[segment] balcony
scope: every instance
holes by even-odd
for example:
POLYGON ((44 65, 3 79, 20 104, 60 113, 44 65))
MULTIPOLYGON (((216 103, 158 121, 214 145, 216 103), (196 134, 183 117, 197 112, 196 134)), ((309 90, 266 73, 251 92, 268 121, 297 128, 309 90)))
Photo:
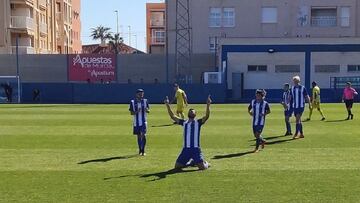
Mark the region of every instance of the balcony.
POLYGON ((48 32, 47 25, 46 23, 41 23, 43 22, 39 23, 39 28, 40 34, 47 35, 48 32))
POLYGON ((312 17, 311 20, 311 25, 314 27, 336 27, 337 25, 337 17, 335 16, 318 16, 316 17, 312 17))
POLYGON ((11 3, 24 4, 30 5, 34 5, 34 0, 10 0, 11 3))
POLYGON ((31 17, 21 16, 11 16, 11 18, 10 27, 16 29, 21 29, 30 30, 34 31, 35 29, 35 24, 34 19, 30 18, 31 17))
MULTIPOLYGON (((19 54, 35 54, 35 50, 34 47, 26 46, 18 46, 19 54)), ((16 46, 12 46, 12 54, 16 54, 16 46)))
POLYGON ((152 37, 151 43, 153 44, 151 45, 165 45, 165 37, 152 37))
POLYGON ((47 8, 47 0, 38 0, 39 7, 45 9, 47 8))
POLYGON ((153 27, 165 27, 165 21, 161 19, 161 20, 158 19, 154 20, 156 19, 151 19, 150 22, 150 26, 153 27))

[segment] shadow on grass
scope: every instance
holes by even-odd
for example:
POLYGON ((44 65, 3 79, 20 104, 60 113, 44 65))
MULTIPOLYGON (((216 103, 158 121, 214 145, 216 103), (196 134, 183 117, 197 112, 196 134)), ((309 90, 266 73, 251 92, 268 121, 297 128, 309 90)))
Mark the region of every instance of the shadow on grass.
POLYGON ((349 120, 345 119, 341 119, 339 120, 327 120, 324 122, 330 122, 328 123, 335 122, 344 122, 349 120))
POLYGON ((155 128, 164 127, 169 127, 177 124, 164 124, 162 125, 152 125, 151 127, 155 128))
POLYGON ((98 159, 88 160, 79 162, 78 164, 96 163, 101 162, 106 162, 114 160, 118 160, 127 159, 133 158, 139 156, 136 154, 132 155, 123 156, 111 157, 98 159))
POLYGON ((250 154, 254 153, 254 151, 249 151, 245 152, 230 154, 220 155, 216 155, 211 159, 224 159, 231 158, 240 157, 250 154))
MULTIPOLYGON (((272 141, 268 141, 267 140, 266 145, 271 145, 285 143, 296 140, 297 139, 290 138, 289 139, 281 140, 272 141)), ((250 146, 255 146, 255 144, 254 144, 250 146)))
POLYGON ((130 177, 134 177, 138 176, 140 178, 145 178, 154 177, 154 179, 150 180, 148 180, 148 182, 161 180, 166 178, 171 175, 185 173, 189 173, 199 171, 198 169, 187 170, 177 169, 171 169, 166 171, 160 172, 147 174, 129 175, 120 176, 116 177, 112 177, 104 178, 104 180, 109 180, 123 178, 130 177))
MULTIPOLYGON (((266 140, 271 140, 283 137, 286 137, 283 135, 278 136, 266 137, 263 138, 266 140)), ((250 141, 254 141, 257 139, 251 139, 253 140, 249 140, 250 143, 250 141)))

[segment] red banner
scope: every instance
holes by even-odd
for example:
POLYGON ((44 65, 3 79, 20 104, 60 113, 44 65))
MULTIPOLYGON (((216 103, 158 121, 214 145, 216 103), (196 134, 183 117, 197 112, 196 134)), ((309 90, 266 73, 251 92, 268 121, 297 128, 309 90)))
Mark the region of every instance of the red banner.
POLYGON ((69 56, 68 68, 69 80, 72 81, 85 81, 89 82, 98 81, 110 82, 116 80, 116 55, 104 54, 73 54, 69 56))

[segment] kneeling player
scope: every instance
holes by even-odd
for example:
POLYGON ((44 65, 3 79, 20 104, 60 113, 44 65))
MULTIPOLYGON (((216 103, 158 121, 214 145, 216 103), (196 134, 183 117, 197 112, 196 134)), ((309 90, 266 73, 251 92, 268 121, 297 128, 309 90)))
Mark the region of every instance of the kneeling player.
POLYGON ((169 116, 174 121, 178 124, 183 126, 184 145, 182 151, 177 160, 175 165, 175 169, 180 169, 185 168, 190 165, 186 164, 192 161, 192 164, 197 166, 201 170, 205 170, 210 167, 209 163, 204 160, 201 150, 200 145, 200 131, 201 127, 205 124, 208 119, 210 115, 210 108, 211 100, 210 95, 207 100, 206 115, 200 119, 196 119, 196 111, 193 109, 189 109, 188 114, 188 120, 184 120, 179 118, 180 117, 175 116, 170 107, 168 96, 165 101, 165 102, 169 116))
POLYGON ((256 92, 256 99, 252 100, 252 101, 248 108, 248 112, 253 118, 253 132, 256 139, 256 146, 254 152, 258 152, 259 151, 259 147, 261 144, 263 149, 264 147, 266 142, 262 137, 261 135, 265 124, 265 119, 266 115, 270 114, 270 108, 268 103, 264 99, 266 93, 265 90, 261 90, 259 88, 256 92))

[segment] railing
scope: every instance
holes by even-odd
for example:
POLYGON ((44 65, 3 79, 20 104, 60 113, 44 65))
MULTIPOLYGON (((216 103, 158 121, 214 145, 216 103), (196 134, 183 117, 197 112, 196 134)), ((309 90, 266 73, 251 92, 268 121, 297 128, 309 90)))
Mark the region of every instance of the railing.
POLYGON ((312 17, 311 20, 311 25, 315 27, 336 27, 337 25, 337 17, 335 16, 321 16, 319 17, 312 17))
POLYGON ((45 34, 49 33, 48 32, 47 25, 46 23, 39 23, 39 27, 40 33, 45 34))
MULTIPOLYGON (((19 55, 20 54, 35 54, 35 49, 33 47, 27 46, 18 46, 19 55)), ((12 46, 12 53, 15 54, 16 54, 16 46, 12 46)))
POLYGON ((11 20, 10 25, 11 28, 30 29, 33 30, 35 29, 35 24, 34 19, 30 18, 31 17, 21 16, 11 16, 11 20))
POLYGON ((150 20, 150 26, 155 27, 164 27, 165 25, 165 21, 163 20, 150 20))
POLYGON ((160 45, 165 44, 165 37, 152 37, 152 44, 156 44, 160 45))

